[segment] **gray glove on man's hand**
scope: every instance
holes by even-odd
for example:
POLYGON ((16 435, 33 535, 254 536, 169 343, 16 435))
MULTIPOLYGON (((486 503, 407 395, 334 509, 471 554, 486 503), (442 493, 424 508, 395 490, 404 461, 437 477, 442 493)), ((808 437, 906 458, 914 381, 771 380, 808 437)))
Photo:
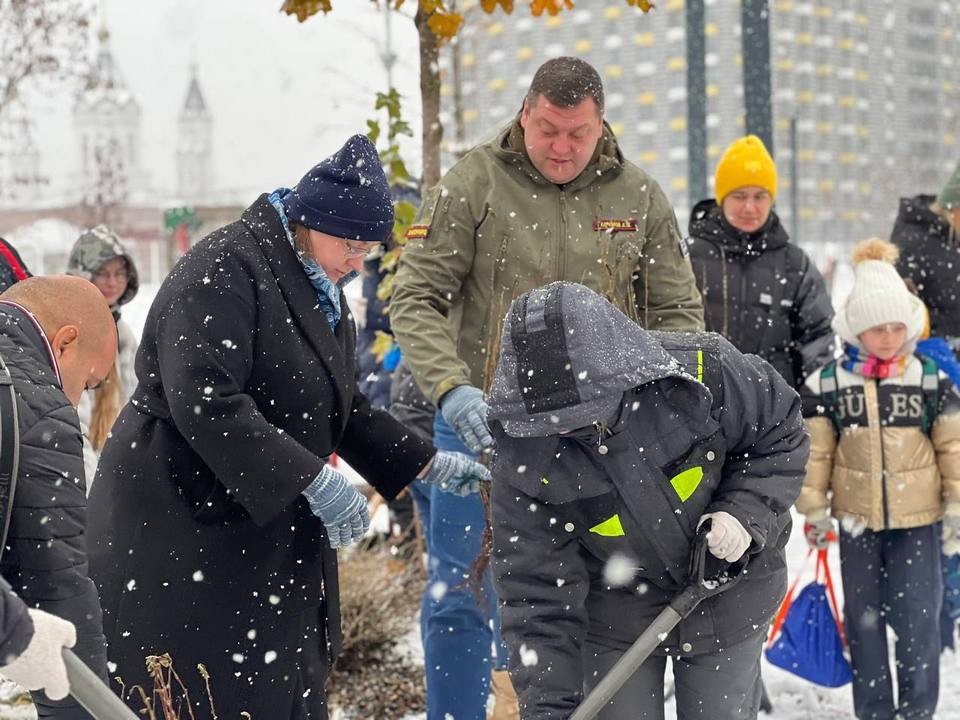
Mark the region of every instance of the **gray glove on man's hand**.
POLYGON ((314 515, 320 518, 326 528, 330 546, 334 549, 346 546, 361 540, 369 529, 370 523, 367 501, 345 477, 327 464, 302 493, 306 498, 314 515))
POLYGON ((461 385, 446 393, 441 400, 440 409, 442 417, 457 434, 466 446, 478 454, 485 448, 493 445, 493 439, 487 421, 488 407, 484 399, 482 391, 470 385, 461 385))
POLYGON ((0 674, 24 688, 31 691, 44 690, 50 700, 61 700, 67 696, 70 688, 62 653, 63 648, 72 648, 76 641, 76 633, 74 625, 66 620, 37 609, 28 610, 34 626, 34 633, 29 644, 22 654, 6 666, 0 668, 0 674))
POLYGON ((431 484, 435 484, 443 491, 464 497, 479 491, 481 481, 490 481, 491 475, 487 468, 469 457, 461 453, 442 451, 438 451, 433 459, 429 470, 422 481, 431 484))

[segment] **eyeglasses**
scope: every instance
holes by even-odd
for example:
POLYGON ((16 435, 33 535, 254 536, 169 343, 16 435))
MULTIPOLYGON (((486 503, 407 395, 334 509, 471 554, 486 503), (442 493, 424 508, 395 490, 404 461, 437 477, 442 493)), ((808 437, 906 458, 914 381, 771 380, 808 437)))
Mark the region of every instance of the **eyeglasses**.
POLYGON ((363 243, 354 244, 347 240, 341 239, 344 244, 344 253, 346 258, 365 257, 377 248, 378 243, 363 243))
POLYGON ((127 280, 129 276, 127 269, 120 269, 112 271, 104 270, 98 270, 93 275, 93 279, 102 281, 110 279, 121 280, 127 280))

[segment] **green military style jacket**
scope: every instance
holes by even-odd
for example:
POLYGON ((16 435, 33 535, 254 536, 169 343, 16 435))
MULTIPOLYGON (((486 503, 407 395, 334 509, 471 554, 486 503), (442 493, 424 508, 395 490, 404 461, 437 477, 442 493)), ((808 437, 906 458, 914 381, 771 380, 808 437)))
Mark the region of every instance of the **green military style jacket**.
POLYGON ((517 119, 493 140, 467 153, 426 196, 414 224, 410 227, 395 281, 390 309, 391 325, 419 386, 435 405, 446 392, 465 383, 484 389, 495 368, 502 319, 515 296, 557 280, 580 282, 608 298, 619 309, 647 329, 696 331, 704 329, 702 303, 672 207, 656 182, 640 168, 625 160, 608 125, 590 163, 576 179, 561 187, 544 178, 528 159, 517 119))

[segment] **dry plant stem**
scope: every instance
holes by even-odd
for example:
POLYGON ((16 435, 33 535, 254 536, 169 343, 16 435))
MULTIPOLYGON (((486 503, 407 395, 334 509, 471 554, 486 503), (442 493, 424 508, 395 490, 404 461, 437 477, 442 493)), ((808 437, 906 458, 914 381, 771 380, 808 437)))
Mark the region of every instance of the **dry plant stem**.
POLYGON ((196 720, 189 697, 189 694, 181 679, 174 669, 170 655, 166 653, 158 656, 153 655, 146 658, 147 672, 154 681, 154 695, 159 698, 163 712, 164 720, 179 720, 179 709, 174 709, 174 700, 171 688, 171 680, 175 680, 180 689, 180 708, 185 704, 187 709, 190 720, 196 720))
MULTIPOLYGON (((490 562, 493 544, 493 536, 490 507, 490 483, 481 483, 479 494, 483 505, 484 517, 484 529, 482 535, 480 549, 477 556, 471 564, 465 583, 473 593, 479 605, 483 606, 486 596, 484 588, 484 577, 490 562)), ((517 284, 515 279, 510 296, 510 303, 505 302, 506 292, 502 291, 497 301, 492 307, 492 315, 494 330, 489 336, 486 351, 485 365, 483 374, 484 394, 489 395, 495 373, 500 347, 500 337, 503 329, 504 307, 508 307, 517 296, 517 284)), ((481 452, 478 462, 487 467, 492 458, 492 452, 481 452)), ((496 262, 490 284, 496 288, 496 262)))
POLYGON ((204 682, 209 703, 212 720, 218 720, 212 696, 212 692, 210 686, 210 675, 203 663, 198 663, 197 668, 204 682))

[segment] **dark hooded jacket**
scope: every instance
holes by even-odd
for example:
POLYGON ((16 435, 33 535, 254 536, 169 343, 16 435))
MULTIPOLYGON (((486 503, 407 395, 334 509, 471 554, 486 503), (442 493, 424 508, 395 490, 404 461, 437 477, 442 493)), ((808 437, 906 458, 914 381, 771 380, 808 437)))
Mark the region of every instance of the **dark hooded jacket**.
POLYGON ((0 237, 0 292, 5 290, 15 283, 26 278, 31 276, 22 259, 16 249, 4 238, 0 237))
MULTIPOLYGON (((19 432, 19 468, 8 535, 0 564, 0 573, 28 606, 36 607, 74 623, 78 640, 73 652, 106 680, 106 654, 98 593, 88 573, 87 540, 87 508, 81 436, 77 415, 63 391, 51 350, 34 317, 18 306, 0 302, 0 353, 9 369, 15 390, 19 432)), ((39 717, 66 720, 91 718, 72 697, 55 702, 39 692, 33 694, 39 717)))
POLYGON ((555 283, 519 297, 505 321, 500 358, 489 402, 497 452, 493 472, 494 576, 501 603, 504 635, 511 650, 510 669, 525 720, 565 717, 581 702, 583 679, 581 651, 584 640, 625 650, 683 586, 698 521, 705 512, 727 511, 737 519, 752 537, 747 576, 729 591, 704 602, 666 638, 657 652, 684 655, 712 653, 764 630, 785 593, 786 575, 783 549, 790 532, 790 508, 800 489, 808 450, 798 396, 764 360, 740 353, 715 333, 685 334, 644 331, 590 290, 571 283, 555 283), (683 369, 691 359, 694 373, 712 375, 715 394, 683 369), (537 654, 535 664, 520 656, 522 647, 537 654), (608 570, 625 562, 630 572, 609 574, 608 570), (592 425, 605 422, 604 432, 592 425))
POLYGON ((833 310, 822 276, 803 250, 792 244, 776 213, 772 211, 765 226, 750 235, 739 231, 728 223, 714 200, 708 199, 697 204, 691 212, 689 228, 690 255, 696 281, 703 299, 706 330, 723 334, 741 352, 758 354, 773 365, 793 388, 799 388, 805 376, 833 359, 834 335, 831 325, 833 310))
POLYGON ((898 246, 901 253, 896 267, 902 276, 912 280, 929 311, 931 336, 960 337, 960 293, 957 288, 960 281, 960 234, 930 208, 935 198, 929 195, 919 195, 912 198, 902 198, 890 239, 898 246))

